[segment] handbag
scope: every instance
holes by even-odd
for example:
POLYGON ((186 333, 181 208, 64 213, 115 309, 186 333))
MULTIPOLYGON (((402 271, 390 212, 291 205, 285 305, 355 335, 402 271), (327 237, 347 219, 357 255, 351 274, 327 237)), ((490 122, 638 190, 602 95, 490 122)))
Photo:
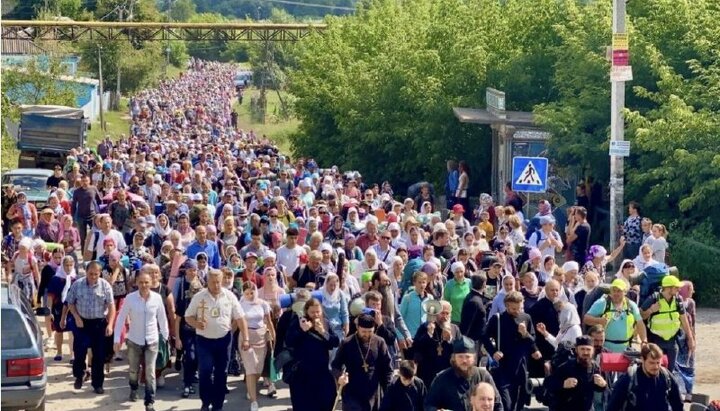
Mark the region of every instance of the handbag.
POLYGON ((274 345, 271 343, 269 343, 269 350, 270 350, 266 356, 267 360, 267 364, 268 370, 267 372, 270 382, 275 383, 281 379, 281 371, 279 372, 275 365, 274 349, 274 345))
POLYGON ((170 360, 170 353, 168 341, 164 338, 161 332, 159 336, 158 347, 158 352, 156 360, 156 369, 161 370, 166 368, 170 360))

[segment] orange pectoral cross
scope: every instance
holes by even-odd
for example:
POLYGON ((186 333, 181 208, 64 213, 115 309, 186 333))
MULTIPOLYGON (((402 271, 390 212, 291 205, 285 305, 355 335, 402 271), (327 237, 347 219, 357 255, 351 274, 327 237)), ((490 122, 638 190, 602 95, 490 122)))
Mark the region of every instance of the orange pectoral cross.
POLYGON ((206 321, 205 316, 205 314, 208 308, 205 300, 202 300, 200 304, 198 306, 198 310, 197 319, 201 321, 206 321))

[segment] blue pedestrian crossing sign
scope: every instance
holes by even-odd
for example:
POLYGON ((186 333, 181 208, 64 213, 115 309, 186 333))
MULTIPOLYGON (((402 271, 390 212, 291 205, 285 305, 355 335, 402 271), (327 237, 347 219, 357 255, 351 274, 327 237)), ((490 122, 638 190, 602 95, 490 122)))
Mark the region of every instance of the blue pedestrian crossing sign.
POLYGON ((521 192, 542 193, 546 192, 547 188, 548 158, 540 157, 514 157, 512 168, 512 191, 521 192))

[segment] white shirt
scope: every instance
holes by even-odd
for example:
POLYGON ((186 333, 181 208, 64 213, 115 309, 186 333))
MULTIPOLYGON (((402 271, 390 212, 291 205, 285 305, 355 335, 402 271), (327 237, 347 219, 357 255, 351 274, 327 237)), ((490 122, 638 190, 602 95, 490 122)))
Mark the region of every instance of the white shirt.
POLYGON ((297 244, 294 248, 288 248, 287 245, 284 245, 277 250, 277 260, 279 264, 286 267, 286 275, 292 275, 295 271, 299 265, 299 257, 305 253, 305 249, 297 244))
POLYGON ((555 257, 556 251, 556 247, 550 245, 549 243, 543 244, 547 247, 541 250, 539 245, 549 239, 552 235, 560 244, 559 248, 563 248, 563 244, 560 236, 557 231, 553 230, 550 233, 546 233, 541 229, 533 233, 528 240, 528 244, 530 247, 534 247, 540 249, 541 253, 543 258, 547 256, 555 257))
POLYGON ((248 324, 248 329, 258 329, 266 327, 265 320, 265 316, 270 314, 270 307, 268 303, 256 297, 255 301, 251 302, 244 300, 240 303, 245 315, 246 320, 248 324))
POLYGON ((220 294, 215 298, 207 288, 194 295, 185 313, 185 317, 192 317, 206 321, 204 330, 196 329, 196 334, 209 339, 218 339, 223 337, 232 330, 232 321, 244 318, 245 314, 236 296, 229 290, 221 287, 220 294))
POLYGON ((162 298, 158 293, 151 291, 147 300, 142 297, 138 290, 127 295, 117 316, 115 324, 114 336, 114 343, 120 343, 121 333, 127 319, 129 318, 130 324, 126 338, 138 345, 142 346, 149 344, 157 343, 159 339, 158 329, 166 341, 169 339, 169 331, 165 308, 162 298))
POLYGON ((114 229, 112 229, 106 234, 101 231, 98 231, 99 237, 96 244, 94 234, 90 240, 90 244, 88 246, 88 252, 96 251, 96 259, 104 255, 105 250, 103 245, 105 238, 110 238, 114 240, 117 250, 121 252, 125 252, 127 250, 127 246, 123 236, 120 232, 114 229), (94 249, 97 243, 97 249, 94 249))

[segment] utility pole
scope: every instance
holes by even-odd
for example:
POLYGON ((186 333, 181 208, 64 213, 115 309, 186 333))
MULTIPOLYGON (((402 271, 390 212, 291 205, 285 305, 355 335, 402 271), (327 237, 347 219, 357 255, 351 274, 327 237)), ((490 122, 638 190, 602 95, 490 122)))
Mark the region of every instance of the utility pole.
POLYGON ((99 111, 100 116, 101 128, 103 131, 107 131, 105 126, 103 110, 104 110, 103 105, 104 95, 103 97, 104 92, 103 83, 102 64, 101 53, 102 47, 98 47, 98 63, 99 85, 99 93, 100 113, 99 111))
MULTIPOLYGON (((117 61, 117 69, 116 90, 115 97, 113 100, 113 110, 119 110, 121 96, 120 92, 121 84, 121 59, 119 54, 116 59, 117 61)), ((124 8, 122 7, 118 9, 119 22, 123 22, 123 16, 124 8)))
MULTIPOLYGON (((623 222, 624 196, 624 158, 613 154, 610 158, 610 250, 615 249, 619 240, 618 236, 619 226, 623 222)), ((611 141, 624 141, 624 122, 625 94, 625 81, 618 81, 611 78, 611 141)), ((626 33, 625 21, 626 17, 626 0, 613 0, 613 36, 626 33)))

